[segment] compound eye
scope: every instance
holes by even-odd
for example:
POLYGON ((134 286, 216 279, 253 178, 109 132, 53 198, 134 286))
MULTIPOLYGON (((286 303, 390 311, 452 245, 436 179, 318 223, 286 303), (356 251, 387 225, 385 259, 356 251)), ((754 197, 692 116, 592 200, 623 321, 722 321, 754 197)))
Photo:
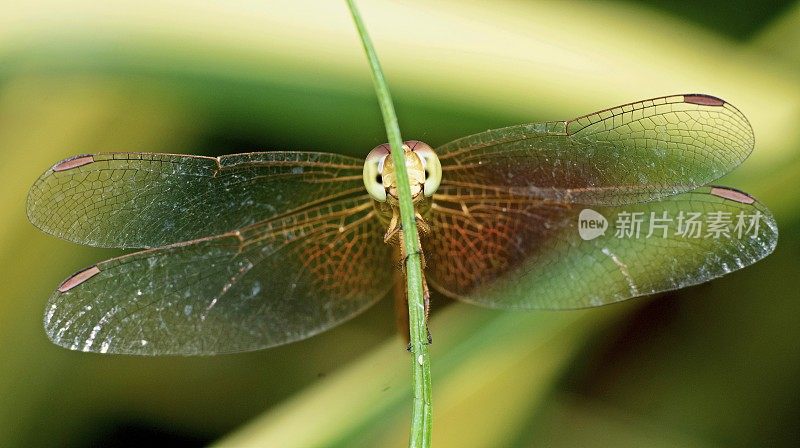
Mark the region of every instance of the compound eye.
POLYGON ((404 143, 409 146, 422 160, 425 171, 425 180, 423 188, 424 195, 428 197, 432 196, 437 190, 440 184, 442 176, 442 171, 440 162, 434 150, 426 143, 418 141, 409 141, 404 143))
POLYGON ((370 196, 381 203, 386 201, 386 191, 383 182, 382 174, 384 165, 386 158, 389 154, 388 144, 384 144, 376 147, 370 151, 365 160, 363 172, 363 178, 364 184, 370 196))

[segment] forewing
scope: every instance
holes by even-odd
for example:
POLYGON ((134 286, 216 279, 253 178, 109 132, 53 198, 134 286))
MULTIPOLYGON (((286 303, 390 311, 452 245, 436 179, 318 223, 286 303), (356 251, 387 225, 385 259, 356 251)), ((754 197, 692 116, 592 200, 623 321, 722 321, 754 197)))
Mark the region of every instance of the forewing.
POLYGON ((195 156, 145 153, 111 153, 79 156, 60 162, 44 173, 31 188, 27 204, 28 216, 32 223, 47 233, 78 243, 103 247, 156 247, 220 234, 299 210, 303 206, 333 200, 364 190, 361 179, 362 161, 340 155, 306 152, 263 152, 224 156, 217 158, 195 156))
POLYGON ((44 323, 47 334, 56 344, 72 349, 92 352, 146 355, 207 355, 261 349, 310 337, 356 315, 385 295, 393 283, 390 249, 383 241, 383 231, 367 195, 342 200, 222 235, 139 252, 102 262, 70 277, 50 297, 44 323))
POLYGON ((436 149, 442 164, 443 179, 452 184, 489 186, 505 189, 517 194, 566 202, 600 205, 615 205, 647 201, 691 190, 719 178, 741 163, 752 151, 754 139, 752 130, 747 120, 735 107, 720 99, 705 95, 677 95, 628 104, 566 121, 522 125, 488 131, 450 142, 436 149))
POLYGON ((766 208, 744 193, 720 187, 705 187, 658 201, 617 206, 584 206, 503 194, 483 189, 451 187, 435 195, 431 218, 432 236, 422 243, 428 259, 426 273, 430 283, 448 296, 488 307, 514 309, 571 309, 603 305, 637 296, 675 289, 707 281, 754 263, 773 251, 778 237, 776 223, 766 208), (689 223, 701 221, 699 234, 695 234, 697 226, 689 223))

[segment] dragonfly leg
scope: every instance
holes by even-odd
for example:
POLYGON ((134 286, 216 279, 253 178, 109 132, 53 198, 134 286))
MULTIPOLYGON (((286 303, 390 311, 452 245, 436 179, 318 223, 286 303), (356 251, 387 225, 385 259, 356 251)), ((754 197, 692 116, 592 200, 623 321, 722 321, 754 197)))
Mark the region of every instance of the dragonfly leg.
MULTIPOLYGON (((407 296, 403 280, 404 276, 395 284, 395 303, 396 321, 398 330, 405 339, 407 343, 407 351, 411 352, 410 331, 410 327, 408 315, 408 305, 407 296)), ((423 288, 424 310, 424 318, 427 336, 427 343, 432 345, 432 337, 429 326, 430 304, 430 292, 424 275, 422 282, 423 288)))
POLYGON ((416 212, 415 217, 416 222, 419 233, 421 238, 427 237, 431 235, 431 227, 419 212, 416 212))
POLYGON ((392 217, 388 226, 387 231, 384 237, 384 242, 391 245, 396 245, 399 243, 402 247, 402 237, 399 235, 402 230, 402 226, 399 222, 399 210, 393 210, 392 217))
POLYGON ((415 251, 411 254, 406 251, 403 242, 403 230, 399 228, 396 232, 396 236, 400 243, 398 246, 400 251, 400 255, 396 262, 395 266, 399 270, 404 274, 406 273, 406 262, 410 255, 419 254, 420 258, 421 267, 423 271, 426 267, 426 259, 420 243, 415 251))
MULTIPOLYGON (((387 228, 387 231, 384 237, 384 242, 393 245, 402 245, 402 225, 399 220, 399 211, 394 211, 391 219, 387 228)), ((428 237, 431 233, 431 227, 419 212, 415 212, 415 217, 417 228, 421 238, 428 237)))

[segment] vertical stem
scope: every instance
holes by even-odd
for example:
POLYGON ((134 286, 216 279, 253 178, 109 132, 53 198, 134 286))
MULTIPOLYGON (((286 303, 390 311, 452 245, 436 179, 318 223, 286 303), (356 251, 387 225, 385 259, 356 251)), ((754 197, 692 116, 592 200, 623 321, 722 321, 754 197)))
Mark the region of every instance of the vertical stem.
POLYGON ((419 235, 416 226, 415 216, 402 146, 402 140, 397 119, 390 94, 375 51, 353 0, 346 0, 349 7, 368 59, 391 150, 391 154, 396 170, 403 239, 402 243, 408 256, 405 261, 410 329, 411 351, 413 355, 412 366, 414 399, 411 422, 410 447, 429 447, 431 439, 431 398, 430 357, 427 342, 427 334, 423 296, 419 235))

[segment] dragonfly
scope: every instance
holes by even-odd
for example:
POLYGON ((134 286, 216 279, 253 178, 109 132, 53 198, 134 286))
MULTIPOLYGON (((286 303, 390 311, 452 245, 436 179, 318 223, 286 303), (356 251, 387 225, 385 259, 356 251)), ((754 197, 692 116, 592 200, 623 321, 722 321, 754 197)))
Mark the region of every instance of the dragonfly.
MULTIPOLYGON (((43 327, 53 343, 77 351, 142 355, 206 355, 262 349, 308 338, 356 316, 403 284, 396 176, 388 144, 372 149, 364 160, 326 152, 268 151, 210 157, 153 153, 104 153, 79 155, 54 164, 32 185, 26 212, 32 224, 50 235, 89 246, 140 250, 94 264, 68 277, 49 297, 43 327)), ((631 103, 567 120, 517 125, 478 133, 433 148, 419 141, 408 141, 403 146, 424 260, 425 285, 450 298, 490 308, 567 310, 598 306, 702 283, 752 264, 773 252, 779 232, 770 211, 753 197, 736 189, 708 185, 744 161, 755 146, 752 128, 743 114, 725 100, 702 94, 684 94, 631 103)))

